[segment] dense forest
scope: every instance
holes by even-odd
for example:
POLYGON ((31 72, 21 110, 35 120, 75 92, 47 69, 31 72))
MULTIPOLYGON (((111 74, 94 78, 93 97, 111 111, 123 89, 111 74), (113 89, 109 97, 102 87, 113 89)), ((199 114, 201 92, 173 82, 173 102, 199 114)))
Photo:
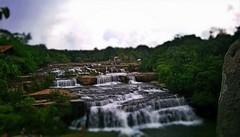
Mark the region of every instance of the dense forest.
MULTIPOLYGON (((115 56, 119 56, 123 62, 133 62, 141 58, 141 63, 139 67, 139 71, 152 71, 156 72, 160 83, 165 83, 170 91, 181 95, 185 96, 192 106, 194 106, 200 115, 212 119, 216 119, 217 102, 221 86, 221 75, 224 56, 231 44, 239 38, 240 34, 240 26, 233 36, 220 31, 216 36, 211 36, 207 39, 202 39, 194 35, 177 36, 172 40, 152 48, 145 45, 140 45, 136 48, 114 48, 110 46, 105 49, 100 50, 96 48, 88 51, 84 50, 61 50, 49 49, 43 44, 33 45, 29 45, 27 41, 31 40, 31 34, 21 33, 14 33, 1 29, 0 32, 0 46, 10 45, 14 48, 8 53, 0 52, 0 133, 15 131, 19 133, 23 128, 27 131, 33 131, 44 134, 54 134, 65 131, 66 125, 60 121, 55 117, 62 117, 70 111, 61 112, 59 106, 55 105, 44 108, 37 108, 33 105, 33 99, 24 95, 24 92, 16 86, 19 81, 19 76, 36 72, 41 68, 53 63, 82 62, 88 62, 105 61, 111 59, 115 56)), ((68 107, 67 98, 57 97, 60 102, 65 102, 68 107)), ((49 86, 44 82, 41 88, 49 86)), ((52 99, 56 101, 56 95, 52 95, 52 99)))
POLYGON ((217 106, 219 94, 221 88, 222 68, 224 57, 230 45, 239 38, 239 30, 232 36, 224 33, 220 33, 215 37, 210 37, 209 39, 205 40, 202 39, 193 35, 184 36, 180 37, 176 37, 173 41, 169 41, 163 44, 156 47, 148 57, 144 58, 143 63, 142 61, 141 69, 145 71, 150 71, 152 70, 158 73, 160 82, 166 83, 169 90, 178 94, 185 96, 189 101, 196 109, 199 114, 207 118, 215 118, 217 111, 217 106))

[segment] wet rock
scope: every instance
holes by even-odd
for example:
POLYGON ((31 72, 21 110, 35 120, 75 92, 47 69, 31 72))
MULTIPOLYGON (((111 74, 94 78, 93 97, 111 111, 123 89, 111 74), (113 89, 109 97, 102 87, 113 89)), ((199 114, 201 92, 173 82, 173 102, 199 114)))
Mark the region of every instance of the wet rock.
POLYGON ((240 40, 239 40, 234 43, 231 46, 225 56, 224 61, 222 76, 222 85, 219 100, 218 116, 218 120, 217 133, 219 137, 236 137, 240 135, 240 83, 240 40))
POLYGON ((118 78, 119 82, 126 83, 128 83, 130 81, 129 77, 122 75, 121 74, 118 78))
POLYGON ((164 88, 168 88, 167 87, 165 83, 159 83, 159 81, 151 81, 150 83, 158 87, 164 88))
POLYGON ((97 84, 97 78, 94 76, 78 76, 77 78, 77 82, 81 84, 82 85, 92 85, 97 84))

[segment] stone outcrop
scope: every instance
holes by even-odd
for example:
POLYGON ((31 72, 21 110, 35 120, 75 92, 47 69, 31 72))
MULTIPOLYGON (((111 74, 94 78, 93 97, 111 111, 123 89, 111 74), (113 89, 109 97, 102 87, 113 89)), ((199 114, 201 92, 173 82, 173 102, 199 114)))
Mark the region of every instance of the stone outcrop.
POLYGON ((51 105, 57 103, 63 103, 61 102, 56 102, 55 100, 55 102, 51 100, 51 94, 55 92, 56 92, 62 95, 67 96, 71 99, 77 99, 81 96, 77 95, 77 93, 72 91, 68 89, 64 89, 58 88, 60 89, 54 88, 52 89, 48 88, 50 89, 46 89, 32 93, 28 94, 29 95, 26 95, 34 98, 34 105, 37 106, 46 106, 51 105))
POLYGON ((77 83, 80 83, 82 85, 92 85, 97 84, 97 78, 94 76, 90 76, 84 75, 82 76, 78 76, 77 79, 77 83))
POLYGON ((158 79, 158 75, 155 73, 147 72, 149 73, 133 73, 133 76, 135 76, 136 81, 141 82, 147 82, 156 81, 158 79))
POLYGON ((222 74, 222 85, 219 99, 218 116, 218 122, 217 131, 218 137, 236 137, 240 135, 240 40, 239 40, 234 43, 231 46, 225 56, 222 74))

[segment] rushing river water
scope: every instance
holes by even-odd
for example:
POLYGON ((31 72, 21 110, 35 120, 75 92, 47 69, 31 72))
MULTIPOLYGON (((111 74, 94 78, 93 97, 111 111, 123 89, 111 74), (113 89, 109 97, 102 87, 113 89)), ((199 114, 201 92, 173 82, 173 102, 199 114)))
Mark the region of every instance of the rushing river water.
MULTIPOLYGON (((78 101, 83 101, 85 105, 85 114, 72 122, 70 128, 76 130, 81 130, 82 128, 86 128, 90 131, 94 132, 111 131, 116 131, 120 133, 119 136, 143 136, 145 135, 143 131, 149 129, 156 129, 168 127, 173 125, 178 126, 189 126, 200 125, 203 121, 197 117, 192 109, 187 103, 183 97, 173 94, 166 90, 162 90, 150 84, 145 83, 135 82, 133 77, 129 78, 131 79, 129 83, 125 84, 118 82, 117 77, 119 75, 109 75, 107 76, 102 76, 98 77, 98 84, 93 86, 83 86, 76 88, 71 88, 81 96, 81 99, 78 101)), ((75 82, 74 80, 66 81, 66 85, 64 81, 58 81, 56 85, 65 85, 72 87, 75 82)))

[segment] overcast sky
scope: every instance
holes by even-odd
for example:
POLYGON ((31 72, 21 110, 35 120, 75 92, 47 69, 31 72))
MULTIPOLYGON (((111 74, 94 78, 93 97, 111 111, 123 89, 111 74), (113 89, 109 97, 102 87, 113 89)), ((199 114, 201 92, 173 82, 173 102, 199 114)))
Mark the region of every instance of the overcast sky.
POLYGON ((33 38, 30 42, 32 44, 44 43, 48 48, 63 49, 74 49, 78 50, 99 48, 97 49, 102 49, 109 46, 116 47, 135 47, 140 44, 144 44, 153 47, 164 42, 172 39, 177 34, 195 34, 198 36, 206 36, 208 30, 212 27, 226 28, 229 33, 233 33, 235 27, 240 25, 240 0, 0 0, 0 7, 7 6, 10 8, 11 14, 9 19, 0 21, 0 28, 8 29, 13 32, 22 32, 31 33, 33 38))

